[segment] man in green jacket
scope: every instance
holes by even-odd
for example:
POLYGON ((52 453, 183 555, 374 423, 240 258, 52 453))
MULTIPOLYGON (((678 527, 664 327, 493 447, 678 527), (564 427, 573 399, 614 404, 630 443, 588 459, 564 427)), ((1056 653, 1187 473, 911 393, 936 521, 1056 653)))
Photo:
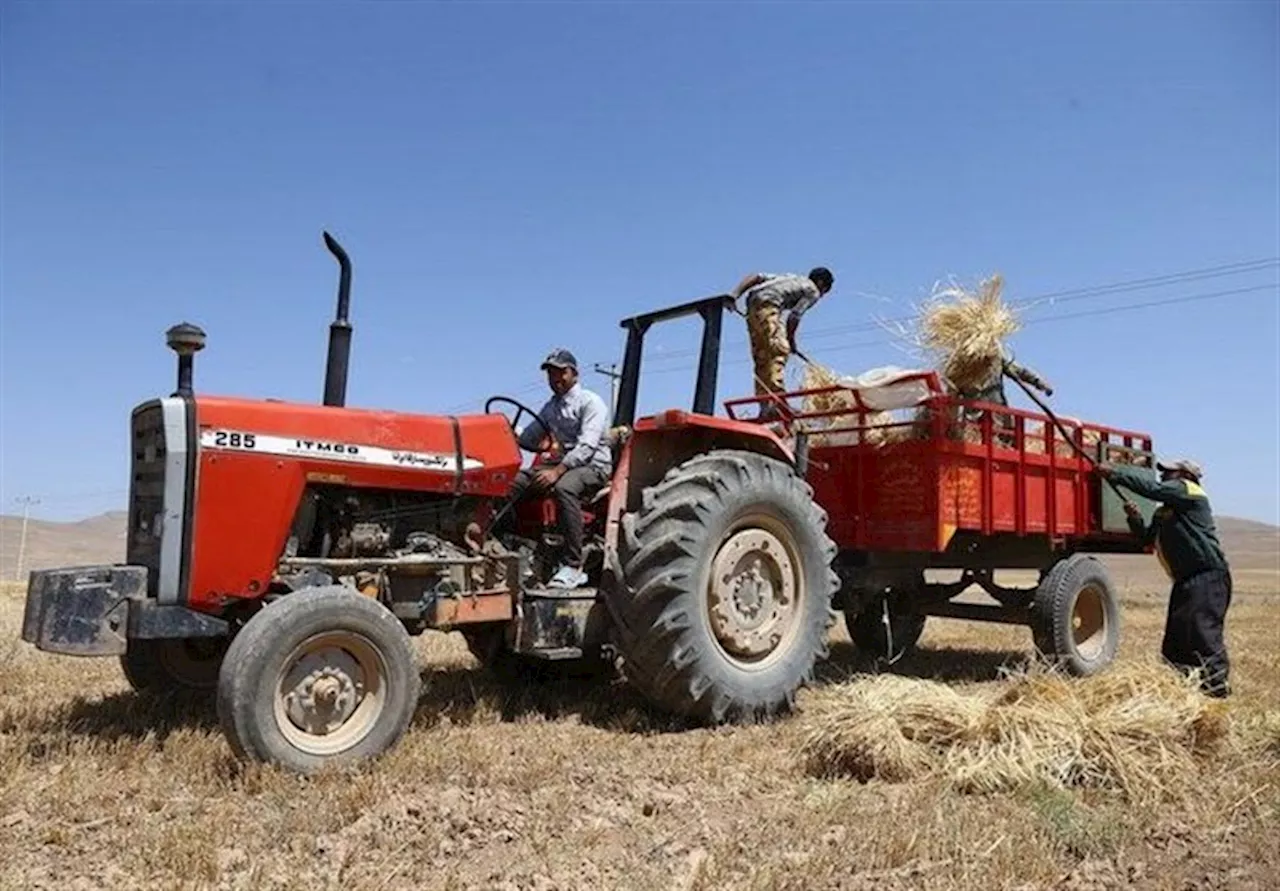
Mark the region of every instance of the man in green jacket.
POLYGON ((1125 466, 1099 465, 1098 474, 1144 497, 1160 503, 1149 526, 1144 524, 1139 507, 1131 501, 1124 504, 1131 530, 1147 544, 1154 543, 1156 556, 1173 582, 1162 648, 1164 659, 1185 673, 1202 668, 1201 687, 1209 696, 1224 697, 1230 695, 1228 657, 1223 634, 1225 616, 1231 600, 1232 580, 1228 562, 1219 540, 1209 499, 1200 483, 1203 474, 1200 465, 1190 459, 1157 464, 1161 479, 1156 482, 1125 466))

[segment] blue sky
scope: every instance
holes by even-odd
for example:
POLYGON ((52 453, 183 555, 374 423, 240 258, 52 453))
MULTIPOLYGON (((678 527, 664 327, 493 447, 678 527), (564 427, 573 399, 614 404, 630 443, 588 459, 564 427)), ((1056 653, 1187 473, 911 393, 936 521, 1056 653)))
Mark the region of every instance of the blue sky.
MULTIPOLYGON (((800 339, 814 358, 845 372, 908 361, 873 322, 902 315, 948 275, 969 283, 999 270, 1011 300, 1280 256, 1276 3, 779 4, 100 3, 4 2, 0 54, 2 141, 0 510, 14 513, 18 496, 40 496, 39 516, 69 519, 124 505, 129 408, 174 386, 163 330, 180 319, 200 323, 210 335, 195 374, 201 391, 318 401, 337 270, 319 236, 328 227, 354 257, 354 343, 349 404, 423 412, 474 409, 496 392, 537 404, 545 392, 536 367, 551 345, 569 345, 585 364, 620 359, 622 316, 725 290, 747 272, 833 268, 837 289, 807 319, 800 339)), ((1152 431, 1161 451, 1199 457, 1218 512, 1280 522, 1277 266, 1034 307, 1026 320, 1250 288, 1248 292, 1176 304, 1029 324, 1012 342, 1017 355, 1051 379, 1064 414, 1152 431)), ((641 408, 687 403, 692 385, 692 324, 657 335, 641 408)), ((750 390, 742 323, 730 320, 721 398, 750 390)))

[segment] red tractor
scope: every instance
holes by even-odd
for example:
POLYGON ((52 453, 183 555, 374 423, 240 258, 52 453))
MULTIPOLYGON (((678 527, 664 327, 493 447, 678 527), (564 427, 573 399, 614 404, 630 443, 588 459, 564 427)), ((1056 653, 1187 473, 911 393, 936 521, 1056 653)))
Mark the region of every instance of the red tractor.
POLYGON ((185 323, 169 330, 167 343, 179 355, 177 392, 136 406, 130 427, 131 473, 126 556, 123 564, 45 569, 30 575, 22 637, 45 652, 117 657, 134 688, 216 690, 217 710, 228 741, 237 754, 303 771, 377 755, 397 743, 413 716, 421 684, 409 636, 428 630, 459 630, 482 660, 592 661, 608 646, 620 656, 628 680, 660 707, 707 722, 785 711, 824 653, 840 579, 832 569, 837 552, 796 453, 767 426, 714 416, 721 324, 728 297, 711 298, 623 321, 628 337, 614 422, 615 471, 610 485, 589 504, 588 590, 555 590, 544 585, 554 507, 538 501, 519 509, 515 534, 492 534, 521 459, 515 425, 528 407, 498 396, 477 416, 428 416, 346 407, 351 266, 344 250, 325 232, 325 243, 341 265, 337 317, 331 326, 323 405, 196 395, 192 385, 193 355, 204 347, 204 332, 185 323), (635 419, 644 334, 657 321, 700 314, 704 329, 692 409, 635 419), (500 401, 517 409, 510 419, 491 410, 500 401))

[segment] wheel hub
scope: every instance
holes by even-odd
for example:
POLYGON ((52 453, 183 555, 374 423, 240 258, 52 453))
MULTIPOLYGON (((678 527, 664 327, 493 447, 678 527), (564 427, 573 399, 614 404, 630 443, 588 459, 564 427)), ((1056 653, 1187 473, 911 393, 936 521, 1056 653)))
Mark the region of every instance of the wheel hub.
POLYGON ((1107 628, 1107 619, 1101 593, 1095 586, 1086 586, 1077 595, 1072 608, 1071 621, 1071 632, 1075 646, 1083 657, 1091 660, 1097 658, 1104 648, 1107 628))
POLYGON ((322 736, 332 733, 348 721, 361 702, 364 692, 363 673, 357 661, 349 654, 338 648, 328 647, 309 654, 299 661, 288 674, 284 683, 284 701, 285 713, 294 726, 307 733, 322 736))
POLYGON ((737 532, 722 545, 714 560, 709 596, 709 612, 713 632, 724 648, 733 655, 752 658, 768 654, 779 644, 796 611, 796 587, 794 563, 781 541, 768 530, 753 528, 737 532))

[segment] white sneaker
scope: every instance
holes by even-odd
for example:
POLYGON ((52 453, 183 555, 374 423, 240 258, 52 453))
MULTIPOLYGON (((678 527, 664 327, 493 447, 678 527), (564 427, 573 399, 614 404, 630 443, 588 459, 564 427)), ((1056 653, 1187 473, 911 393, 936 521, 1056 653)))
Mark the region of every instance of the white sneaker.
POLYGON ((569 566, 561 566, 547 585, 552 588, 573 589, 584 587, 588 582, 588 575, 580 569, 569 566))

